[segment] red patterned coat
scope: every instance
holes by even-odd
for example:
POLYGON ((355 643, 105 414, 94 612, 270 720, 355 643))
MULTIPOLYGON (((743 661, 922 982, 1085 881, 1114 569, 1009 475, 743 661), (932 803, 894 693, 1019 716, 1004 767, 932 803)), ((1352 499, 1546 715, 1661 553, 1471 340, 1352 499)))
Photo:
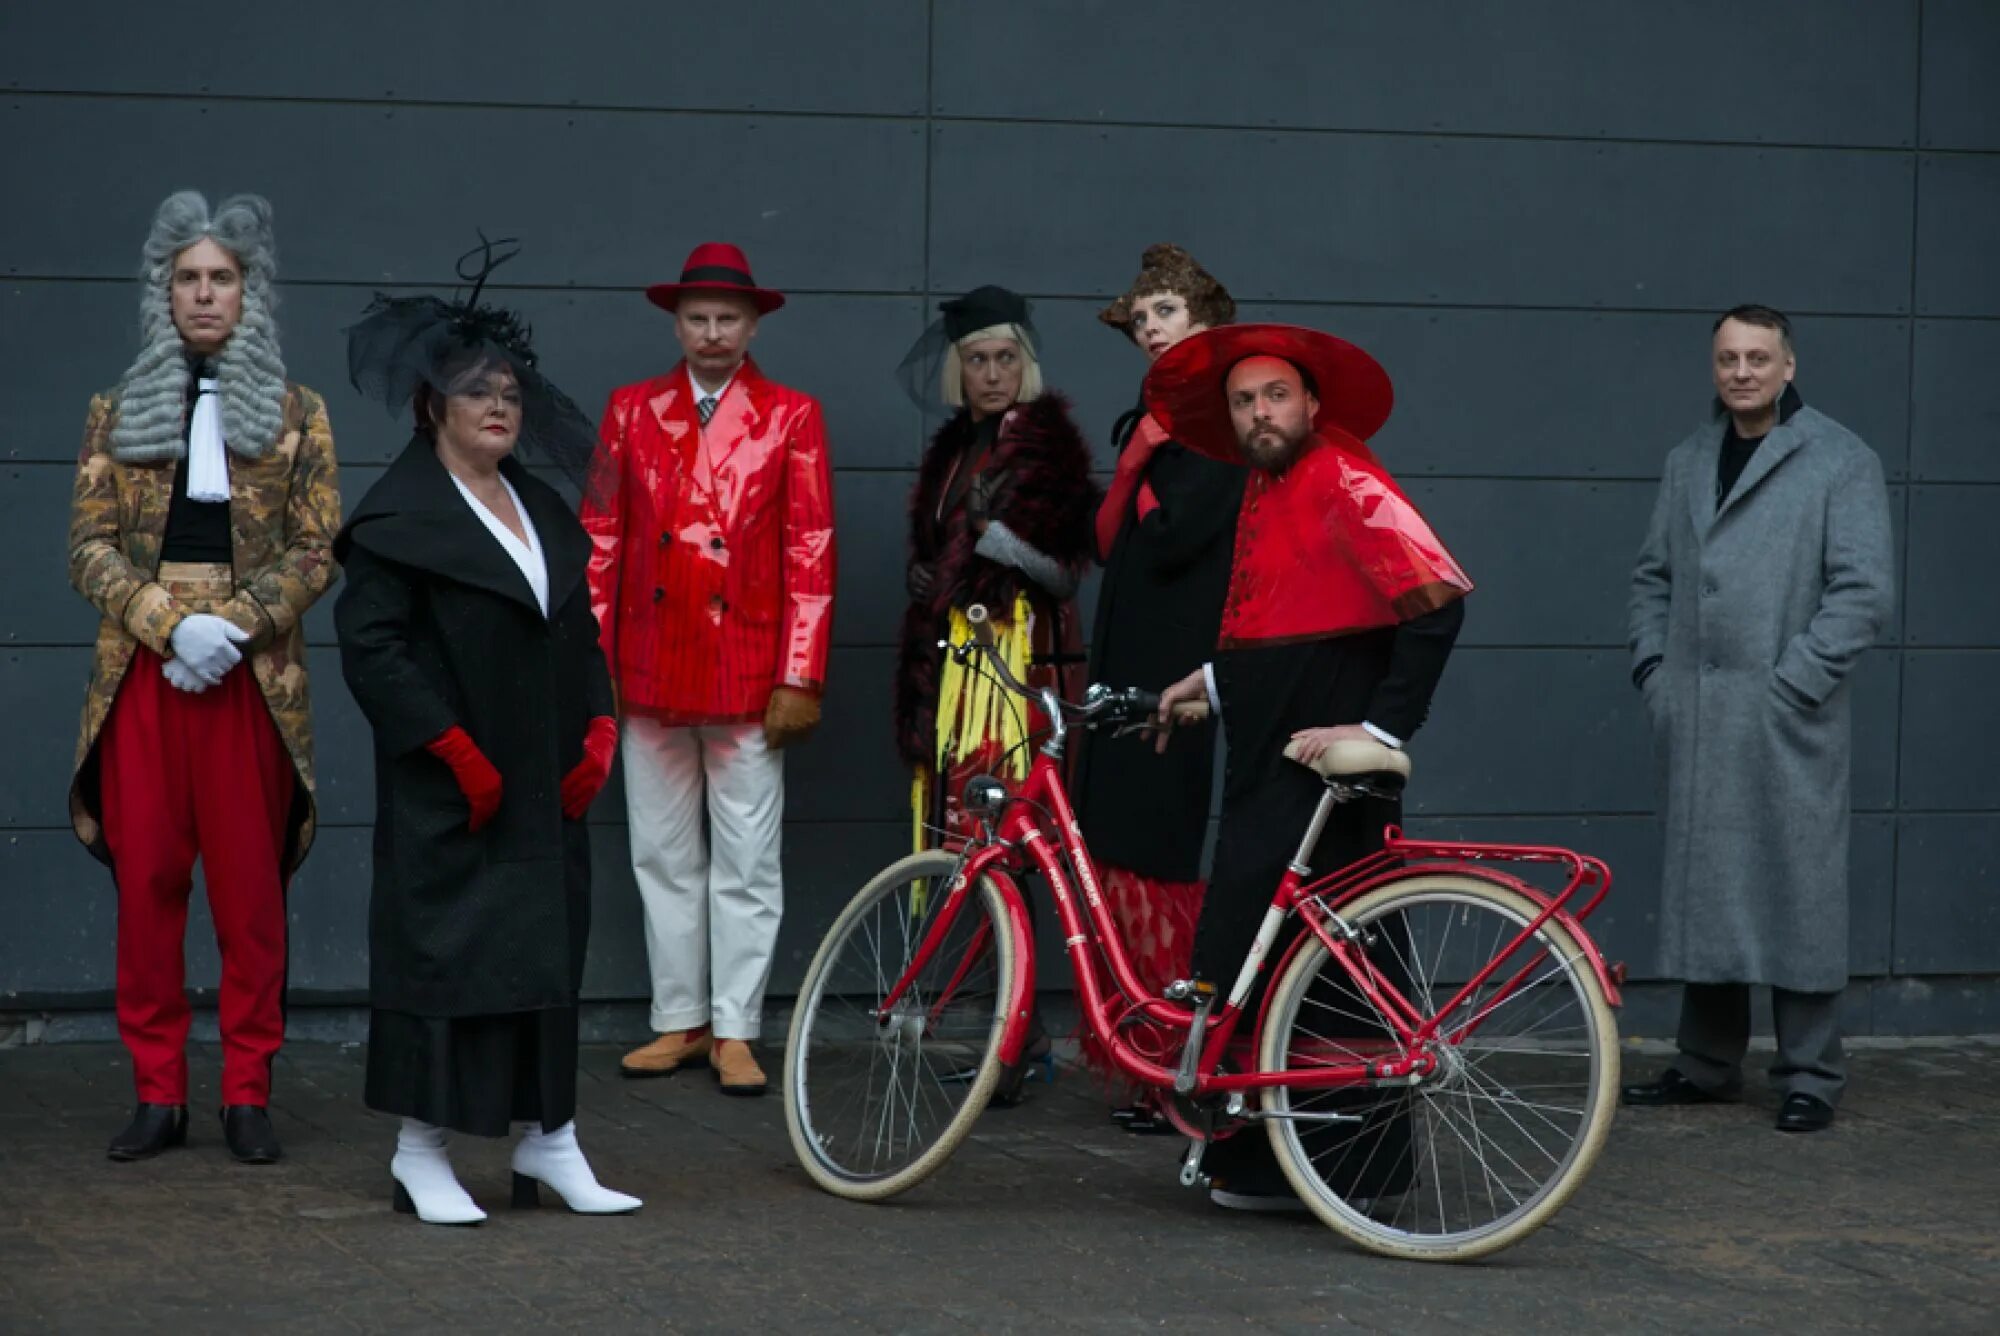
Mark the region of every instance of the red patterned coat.
POLYGON ((820 694, 828 661, 836 561, 830 473, 821 408, 815 398, 769 381, 747 360, 727 388, 707 428, 701 426, 684 362, 667 374, 613 391, 600 428, 600 447, 580 515, 595 547, 588 573, 594 613, 622 709, 678 725, 761 721, 773 688, 785 686, 820 694))

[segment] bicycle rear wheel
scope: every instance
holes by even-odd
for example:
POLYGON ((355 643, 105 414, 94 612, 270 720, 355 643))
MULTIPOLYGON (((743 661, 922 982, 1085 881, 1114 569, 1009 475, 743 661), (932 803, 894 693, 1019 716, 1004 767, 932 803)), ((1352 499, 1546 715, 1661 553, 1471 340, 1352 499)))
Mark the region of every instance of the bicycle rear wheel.
MULTIPOLYGON (((1326 1224, 1372 1252, 1418 1260, 1463 1261, 1490 1254, 1524 1239, 1559 1210, 1589 1171, 1603 1145, 1615 1111, 1619 1063, 1615 1017, 1600 981, 1575 936, 1552 919, 1438 1024, 1437 1071, 1414 1086, 1266 1090, 1262 1101, 1274 1150, 1295 1191, 1326 1224), (1310 1121, 1314 1115, 1339 1114, 1356 1121, 1310 1121)), ((1540 907, 1517 891, 1473 875, 1435 873, 1389 884, 1342 906, 1342 917, 1369 936, 1369 959, 1427 1019, 1535 919, 1540 907)), ((1274 991, 1260 1043, 1261 1068, 1274 1071, 1379 1058, 1401 1052, 1379 1010, 1357 992, 1348 973, 1316 939, 1302 946, 1274 991)))
POLYGON ((960 860, 950 853, 931 851, 906 858, 886 868, 858 893, 832 925, 809 968, 793 1019, 784 1066, 785 1115, 793 1147, 807 1173, 826 1191, 855 1200, 883 1200, 919 1184, 949 1159, 989 1100, 1000 1076, 999 1047, 1018 954, 999 891, 985 878, 968 895, 941 946, 896 1005, 884 1015, 882 1001, 904 972, 947 900, 960 860))

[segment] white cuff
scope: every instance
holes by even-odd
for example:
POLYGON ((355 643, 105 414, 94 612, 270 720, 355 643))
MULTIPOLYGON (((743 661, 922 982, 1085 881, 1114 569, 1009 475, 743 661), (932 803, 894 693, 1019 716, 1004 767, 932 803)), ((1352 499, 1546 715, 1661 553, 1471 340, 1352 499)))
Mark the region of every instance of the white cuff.
POLYGON ((1220 718, 1221 710, 1219 696, 1212 661, 1203 665, 1203 670, 1206 694, 1211 713, 1220 718))
POLYGON ((1404 747, 1402 740, 1373 724, 1364 721, 1361 726, 1372 736, 1385 745, 1393 749, 1400 750, 1404 747))

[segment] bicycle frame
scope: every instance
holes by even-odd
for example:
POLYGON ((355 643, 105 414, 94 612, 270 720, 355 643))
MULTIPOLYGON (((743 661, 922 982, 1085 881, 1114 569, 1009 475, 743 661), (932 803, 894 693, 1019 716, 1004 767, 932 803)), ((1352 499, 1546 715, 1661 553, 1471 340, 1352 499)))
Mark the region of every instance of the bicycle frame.
MULTIPOLYGON (((1122 1034, 1122 1021, 1136 1014, 1166 1029, 1192 1034, 1199 1009, 1155 994, 1140 984, 1107 905, 1057 766, 1060 746, 1039 751, 1027 778, 987 835, 959 847, 962 859, 942 905, 909 963, 879 1004, 886 1016, 930 962, 982 878, 992 881, 1003 899, 1008 930, 1020 945, 999 1054, 1002 1063, 1017 1062, 1026 1036, 1033 995, 1033 941, 1023 893, 1011 870, 1023 855, 1048 883, 1060 920, 1085 1021, 1120 1071, 1146 1085, 1198 1096, 1276 1087, 1332 1088, 1417 1082, 1437 1070, 1432 1043, 1461 1041, 1528 981, 1548 953, 1532 951, 1476 1013, 1441 1036, 1441 1025, 1504 968, 1551 918, 1569 930, 1615 1006, 1620 996, 1612 972, 1580 925, 1608 894, 1611 878, 1605 863, 1561 848, 1410 840, 1392 826, 1381 851, 1312 881, 1305 860, 1340 798, 1329 785, 1299 852, 1282 878, 1246 958, 1220 1009, 1204 1016, 1197 1060, 1190 1069, 1185 1051, 1179 1073, 1137 1052, 1122 1034), (1538 908, 1535 917, 1428 1018, 1375 967, 1357 933, 1339 914, 1341 906, 1386 884, 1442 872, 1458 872, 1490 880, 1522 895, 1538 908), (1386 1023, 1385 1056, 1367 1061, 1324 1062, 1277 1072, 1223 1072, 1220 1067, 1244 1015, 1244 1006, 1286 921, 1296 914, 1305 925, 1279 966, 1313 939, 1323 944, 1386 1023), (1488 864, 1503 863, 1560 865, 1569 872, 1564 888, 1553 896, 1488 864), (1595 892, 1573 913, 1569 905, 1586 888, 1595 892)), ((991 930, 983 924, 931 1011, 940 1014, 991 939, 991 930)))

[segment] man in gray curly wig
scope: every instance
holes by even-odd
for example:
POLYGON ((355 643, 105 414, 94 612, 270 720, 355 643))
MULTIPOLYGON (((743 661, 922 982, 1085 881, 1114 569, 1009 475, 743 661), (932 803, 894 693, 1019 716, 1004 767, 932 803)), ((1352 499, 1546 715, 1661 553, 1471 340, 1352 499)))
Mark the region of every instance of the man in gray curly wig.
POLYGON ((69 536, 70 582, 102 615, 69 799, 78 838, 112 870, 118 894, 116 999, 120 1034, 132 1056, 139 1108, 108 1149, 113 1160, 142 1160, 186 1141, 189 1015, 182 949, 195 860, 200 859, 221 954, 222 1120, 227 1145, 240 1162, 272 1163, 282 1152, 268 1113, 272 1062, 283 1040, 287 882, 311 845, 314 827, 310 709, 301 618, 337 577, 330 546, 341 517, 333 443, 323 402, 312 390, 287 381, 274 322, 276 254, 270 205, 258 196, 234 195, 212 210, 202 194, 183 190, 160 204, 142 255, 141 351, 116 387, 92 399, 78 465, 69 536))

